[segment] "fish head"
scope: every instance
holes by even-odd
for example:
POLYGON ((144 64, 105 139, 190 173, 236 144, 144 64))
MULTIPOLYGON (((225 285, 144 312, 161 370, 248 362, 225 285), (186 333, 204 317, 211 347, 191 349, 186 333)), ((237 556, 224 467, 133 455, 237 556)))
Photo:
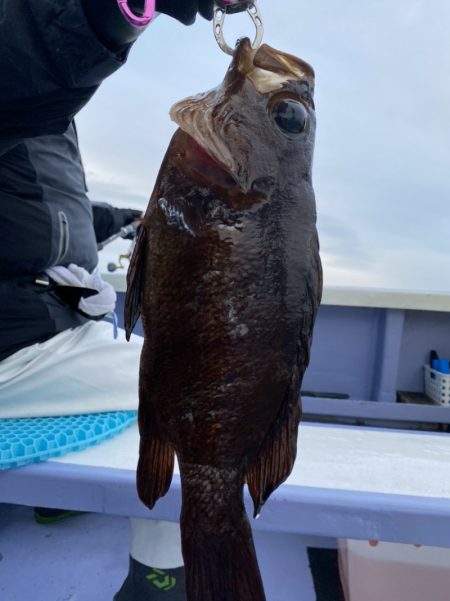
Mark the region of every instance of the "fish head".
POLYGON ((248 38, 244 38, 238 42, 231 65, 222 84, 214 89, 178 102, 171 110, 171 117, 185 133, 191 136, 207 155, 228 173, 243 193, 253 190, 268 194, 279 185, 280 174, 292 173, 292 176, 310 180, 311 174, 315 132, 314 91, 314 71, 306 62, 265 45, 254 51, 248 38))

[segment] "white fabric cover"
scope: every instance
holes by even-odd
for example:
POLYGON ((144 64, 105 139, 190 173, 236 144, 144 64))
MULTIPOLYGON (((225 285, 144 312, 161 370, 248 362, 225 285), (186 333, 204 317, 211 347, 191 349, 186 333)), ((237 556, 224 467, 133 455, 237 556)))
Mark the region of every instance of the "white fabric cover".
POLYGON ((140 355, 143 338, 133 335, 128 343, 123 330, 119 330, 119 337, 114 341, 112 325, 105 322, 88 322, 80 327, 64 331, 47 341, 24 348, 0 362, 0 418, 13 418, 69 415, 120 410, 136 410, 138 403, 138 379, 140 355))

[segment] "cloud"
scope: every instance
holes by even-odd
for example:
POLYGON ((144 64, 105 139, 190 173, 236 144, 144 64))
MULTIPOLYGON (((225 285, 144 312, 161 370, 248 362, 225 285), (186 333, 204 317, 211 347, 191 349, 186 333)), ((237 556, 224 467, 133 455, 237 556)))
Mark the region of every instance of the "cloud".
MULTIPOLYGON (((448 230, 450 219, 450 79, 447 75, 450 58, 449 24, 450 4, 434 0, 385 0, 365 4, 352 0, 344 4, 329 0, 300 6, 296 0, 284 0, 280 3, 258 0, 266 25, 265 42, 310 61, 316 72, 317 132, 314 175, 325 280, 335 284, 442 290, 450 287, 450 244, 448 230)), ((174 128, 168 116, 170 106, 180 98, 212 88, 222 80, 230 59, 216 47, 211 24, 199 19, 194 27, 184 27, 169 18, 160 17, 138 41, 126 66, 106 82, 79 117, 80 140, 92 195, 98 199, 145 207, 174 128)), ((246 15, 228 17, 225 32, 229 42, 242 33, 254 35, 246 15)))

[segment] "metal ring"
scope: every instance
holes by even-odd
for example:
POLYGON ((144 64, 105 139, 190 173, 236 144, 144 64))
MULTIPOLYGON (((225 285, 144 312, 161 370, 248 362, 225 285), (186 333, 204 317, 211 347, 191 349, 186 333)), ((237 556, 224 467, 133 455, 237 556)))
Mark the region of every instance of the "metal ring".
MULTIPOLYGON (((225 9, 217 7, 214 12, 214 17, 213 21, 214 33, 217 43, 224 52, 232 56, 234 55, 234 49, 229 46, 225 40, 224 35, 224 24, 227 13, 225 9)), ((256 33, 252 46, 253 50, 257 50, 260 46, 262 42, 264 32, 264 28, 261 14, 256 4, 252 2, 248 4, 247 12, 255 25, 256 33)))

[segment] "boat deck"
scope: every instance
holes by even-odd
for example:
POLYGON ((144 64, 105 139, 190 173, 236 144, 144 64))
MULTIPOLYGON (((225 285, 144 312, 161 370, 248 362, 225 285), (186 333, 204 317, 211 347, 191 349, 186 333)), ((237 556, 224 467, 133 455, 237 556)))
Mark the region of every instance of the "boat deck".
MULTIPOLYGON (((447 474, 450 461, 450 437, 445 434, 312 424, 302 424, 299 433, 299 453, 292 475, 272 496, 254 525, 255 529, 339 538, 373 539, 443 546, 450 546, 450 531, 442 528, 443 517, 450 517, 450 479, 447 474)), ((138 439, 137 426, 133 425, 120 435, 98 446, 42 463, 0 473, 0 501, 22 505, 57 507, 122 516, 144 517, 177 521, 180 507, 180 482, 177 469, 169 492, 150 513, 138 500, 135 490, 135 468, 137 460, 138 439)))
MULTIPOLYGON (((379 540, 450 548, 450 438, 447 433, 308 423, 302 423, 299 433, 299 454, 292 475, 271 497, 258 520, 252 522, 268 601, 316 601, 306 550, 308 546, 335 547, 337 539, 379 540)), ((110 601, 127 572, 128 516, 178 521, 180 506, 180 479, 176 472, 169 492, 150 513, 138 500, 135 488, 138 436, 136 424, 117 437, 92 448, 42 463, 0 472, 0 580, 0 600, 13 601, 110 601), (37 526, 32 520, 32 506, 55 507, 92 513, 50 526, 37 526)), ((319 312, 311 361, 303 387, 314 392, 331 391, 347 398, 304 398, 305 411, 311 416, 349 416, 360 422, 420 422, 444 429, 450 422, 450 407, 396 404, 396 391, 423 392, 423 368, 433 347, 443 356, 450 356, 450 295, 419 295, 384 293, 331 290, 325 293, 325 301, 319 312)), ((247 496, 247 506, 251 514, 251 502, 247 496)))
MULTIPOLYGON (((302 424, 299 433, 299 455, 292 475, 272 496, 253 525, 268 601, 280 600, 280 578, 285 588, 283 601, 295 601, 300 586, 304 601, 315 601, 306 555, 306 546, 332 546, 338 538, 372 539, 408 543, 450 547, 450 480, 447 476, 450 457, 450 438, 445 434, 427 433, 317 424, 302 424)), ((135 471, 138 443, 137 426, 133 425, 117 437, 97 446, 50 461, 0 473, 0 502, 13 505, 3 505, 0 516, 2 562, 0 568, 7 577, 0 579, 1 599, 25 601, 33 589, 35 601, 109 601, 125 576, 128 550, 127 516, 177 521, 180 508, 180 482, 177 472, 170 491, 150 513, 138 500, 135 490, 135 471), (94 513, 49 526, 39 526, 33 523, 31 510, 24 506, 60 507, 94 513), (17 545, 18 532, 25 545, 17 545)))

